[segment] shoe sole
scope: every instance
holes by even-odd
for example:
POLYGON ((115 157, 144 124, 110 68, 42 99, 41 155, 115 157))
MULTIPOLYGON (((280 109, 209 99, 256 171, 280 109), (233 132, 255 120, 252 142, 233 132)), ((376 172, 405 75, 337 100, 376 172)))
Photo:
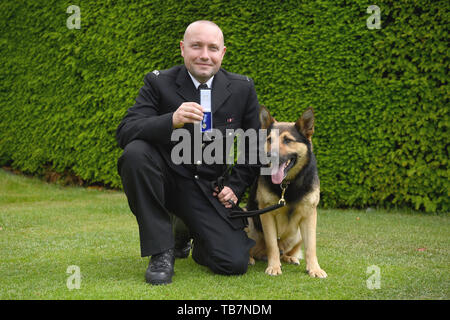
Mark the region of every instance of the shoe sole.
POLYGON ((172 280, 168 281, 170 282, 164 281, 152 281, 154 282, 145 281, 149 284, 154 285, 167 285, 172 283, 172 280))
POLYGON ((147 278, 147 275, 146 278, 146 283, 153 285, 164 285, 172 283, 172 277, 174 274, 174 272, 173 272, 169 279, 154 279, 152 280, 147 278))

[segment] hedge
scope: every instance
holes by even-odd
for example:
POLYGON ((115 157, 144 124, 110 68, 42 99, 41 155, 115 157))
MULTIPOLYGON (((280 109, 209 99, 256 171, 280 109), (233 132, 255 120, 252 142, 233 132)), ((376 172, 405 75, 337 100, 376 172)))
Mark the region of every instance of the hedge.
POLYGON ((38 175, 50 169, 56 172, 69 172, 89 183, 100 183, 117 188, 121 186, 115 163, 121 152, 115 141, 115 130, 126 111, 132 105, 147 72, 183 63, 179 50, 179 42, 187 25, 196 19, 214 20, 224 31, 227 51, 222 67, 230 71, 248 75, 254 79, 260 103, 266 105, 278 121, 295 121, 305 107, 313 106, 317 118, 313 140, 321 181, 321 205, 325 207, 408 207, 429 212, 446 212, 449 208, 448 138, 449 108, 448 70, 449 66, 448 33, 449 1, 375 1, 381 12, 381 29, 369 29, 367 25, 369 3, 365 1, 324 0, 318 1, 217 1, 213 0, 179 1, 53 1, 44 2, 20 1, 0 1, 0 165, 9 165, 21 171, 38 175), (81 11, 81 29, 68 29, 66 22, 71 14, 66 12, 69 5, 78 5, 81 11))

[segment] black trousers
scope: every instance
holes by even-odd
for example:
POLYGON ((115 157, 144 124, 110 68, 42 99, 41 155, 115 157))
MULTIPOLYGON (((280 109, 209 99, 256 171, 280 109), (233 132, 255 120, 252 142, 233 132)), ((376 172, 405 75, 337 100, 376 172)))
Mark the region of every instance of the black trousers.
POLYGON ((134 140, 128 144, 118 162, 118 169, 131 211, 136 216, 139 229, 140 238, 141 256, 150 256, 174 247, 174 240, 170 215, 172 213, 182 219, 189 229, 193 238, 193 259, 199 264, 209 267, 213 272, 221 274, 243 274, 247 270, 249 254, 249 249, 254 245, 254 241, 248 238, 244 230, 233 228, 225 218, 220 215, 202 191, 195 178, 189 179, 178 174, 169 167, 156 147, 142 140, 134 140))

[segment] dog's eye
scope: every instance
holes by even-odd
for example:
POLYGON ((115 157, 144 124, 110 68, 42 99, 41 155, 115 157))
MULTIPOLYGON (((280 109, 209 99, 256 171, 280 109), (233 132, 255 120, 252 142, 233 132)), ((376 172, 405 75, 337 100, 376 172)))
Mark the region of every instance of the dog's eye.
POLYGON ((284 137, 284 143, 287 144, 288 144, 294 141, 295 140, 289 139, 291 138, 284 137))

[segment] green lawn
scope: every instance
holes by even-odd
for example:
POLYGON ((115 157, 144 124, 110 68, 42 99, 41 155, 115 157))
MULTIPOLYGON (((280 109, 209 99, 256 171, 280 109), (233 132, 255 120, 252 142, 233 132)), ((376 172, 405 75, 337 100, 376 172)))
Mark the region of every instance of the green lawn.
POLYGON ((265 262, 257 262, 244 276, 220 276, 197 264, 190 258, 176 261, 173 284, 165 286, 148 286, 143 279, 149 258, 140 258, 137 222, 129 210, 126 198, 122 192, 93 190, 77 187, 64 187, 54 184, 48 184, 37 179, 18 176, 0 169, 0 299, 262 299, 449 299, 450 269, 449 258, 450 220, 448 215, 435 215, 406 212, 339 210, 319 210, 318 227, 318 256, 321 267, 329 274, 327 279, 311 279, 305 272, 304 259, 300 266, 283 265, 283 275, 274 278, 264 274, 265 262), (78 266, 81 273, 80 289, 68 290, 67 281, 71 274, 65 272, 70 265, 78 266), (380 269, 380 289, 369 289, 365 281, 374 274, 366 269, 374 265, 380 269))

